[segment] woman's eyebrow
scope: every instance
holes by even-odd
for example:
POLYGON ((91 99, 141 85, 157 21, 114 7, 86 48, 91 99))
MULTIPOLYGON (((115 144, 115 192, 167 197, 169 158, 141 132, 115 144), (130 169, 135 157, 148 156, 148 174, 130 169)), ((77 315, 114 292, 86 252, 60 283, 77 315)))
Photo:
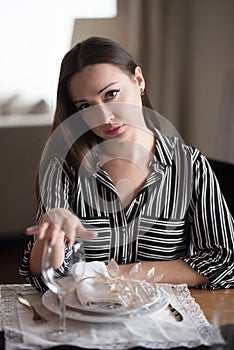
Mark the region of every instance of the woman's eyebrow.
POLYGON ((77 100, 73 102, 75 104, 80 103, 89 102, 86 100, 77 100))
MULTIPOLYGON (((112 82, 108 84, 97 92, 97 95, 100 95, 104 90, 113 85, 117 83, 118 82, 112 82)), ((77 100, 73 102, 75 104, 80 103, 84 103, 89 101, 85 99, 81 99, 83 100, 77 100)))
POLYGON ((110 83, 103 88, 98 91, 97 95, 101 94, 104 90, 113 85, 117 83, 118 82, 112 82, 110 83))

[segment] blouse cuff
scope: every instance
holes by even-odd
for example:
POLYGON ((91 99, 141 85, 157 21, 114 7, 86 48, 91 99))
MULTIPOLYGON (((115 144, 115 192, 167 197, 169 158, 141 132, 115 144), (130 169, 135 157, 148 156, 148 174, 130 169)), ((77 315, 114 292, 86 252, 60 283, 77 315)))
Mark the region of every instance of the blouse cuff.
POLYGON ((208 289, 214 289, 227 288, 234 287, 234 267, 233 258, 228 260, 223 258, 217 259, 217 253, 209 253, 205 253, 185 258, 183 260, 190 265, 190 267, 200 274, 209 279, 210 284, 204 285, 203 288, 208 289))

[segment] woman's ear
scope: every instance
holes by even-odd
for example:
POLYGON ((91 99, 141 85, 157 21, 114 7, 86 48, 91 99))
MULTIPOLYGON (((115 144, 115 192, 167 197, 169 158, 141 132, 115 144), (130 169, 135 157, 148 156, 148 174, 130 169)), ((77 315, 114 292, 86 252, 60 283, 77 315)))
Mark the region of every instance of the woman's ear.
POLYGON ((135 74, 134 78, 137 83, 139 87, 140 91, 144 91, 145 89, 145 82, 141 68, 138 65, 135 69, 135 74))

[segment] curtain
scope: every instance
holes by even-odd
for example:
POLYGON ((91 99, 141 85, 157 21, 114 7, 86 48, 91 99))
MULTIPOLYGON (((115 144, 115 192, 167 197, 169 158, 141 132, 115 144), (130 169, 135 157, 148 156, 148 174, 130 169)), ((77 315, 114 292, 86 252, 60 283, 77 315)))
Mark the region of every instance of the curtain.
POLYGON ((217 150, 221 159, 223 159, 229 163, 234 164, 234 71, 230 71, 227 75, 226 81, 224 85, 223 92, 223 101, 221 109, 217 132, 217 150))
POLYGON ((147 85, 149 89, 151 100, 155 109, 170 121, 177 129, 181 133, 186 134, 186 93, 185 78, 188 67, 188 37, 187 37, 189 22, 189 0, 128 0, 129 28, 129 50, 142 66, 147 85))
POLYGON ((227 88, 227 75, 230 82, 230 71, 234 72, 234 43, 233 39, 234 27, 234 0, 129 0, 125 2, 128 43, 128 48, 142 67, 154 109, 168 119, 176 128, 186 143, 199 148, 208 157, 217 159, 233 161, 233 140, 234 126, 233 103, 233 88, 227 88), (225 108, 224 103, 228 104, 225 108))

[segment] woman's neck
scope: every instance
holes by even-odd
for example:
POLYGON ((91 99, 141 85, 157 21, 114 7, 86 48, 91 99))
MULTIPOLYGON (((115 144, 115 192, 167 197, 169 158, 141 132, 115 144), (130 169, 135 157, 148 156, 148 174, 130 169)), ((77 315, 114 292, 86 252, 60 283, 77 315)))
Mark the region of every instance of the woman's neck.
POLYGON ((152 131, 148 129, 138 129, 133 138, 122 138, 120 139, 118 138, 104 141, 100 146, 100 153, 99 160, 101 164, 102 164, 109 160, 118 159, 124 159, 136 163, 145 163, 146 159, 147 161, 151 160, 155 152, 155 137, 152 131))

